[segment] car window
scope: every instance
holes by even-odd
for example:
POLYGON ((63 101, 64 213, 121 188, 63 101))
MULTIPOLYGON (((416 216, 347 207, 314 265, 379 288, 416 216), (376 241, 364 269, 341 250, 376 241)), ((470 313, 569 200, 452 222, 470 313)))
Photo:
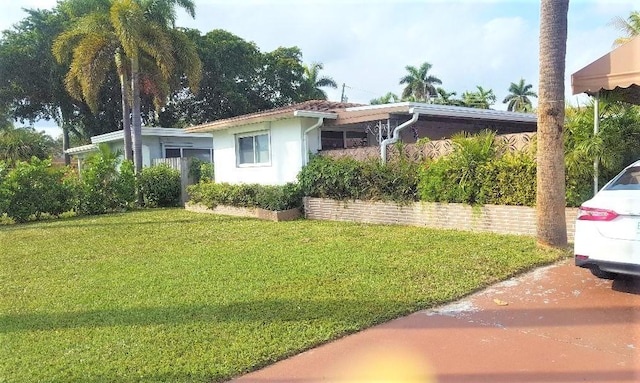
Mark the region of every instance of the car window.
POLYGON ((611 182, 604 190, 640 190, 640 167, 631 167, 626 169, 611 182))

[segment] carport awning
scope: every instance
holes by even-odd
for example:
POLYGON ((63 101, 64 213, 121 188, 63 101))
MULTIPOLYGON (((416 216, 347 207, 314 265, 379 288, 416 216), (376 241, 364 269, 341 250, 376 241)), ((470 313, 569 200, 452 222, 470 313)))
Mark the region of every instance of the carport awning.
POLYGON ((573 94, 586 93, 590 95, 594 95, 599 92, 601 95, 610 96, 616 99, 640 105, 640 36, 639 36, 612 51, 576 72, 571 77, 573 94))

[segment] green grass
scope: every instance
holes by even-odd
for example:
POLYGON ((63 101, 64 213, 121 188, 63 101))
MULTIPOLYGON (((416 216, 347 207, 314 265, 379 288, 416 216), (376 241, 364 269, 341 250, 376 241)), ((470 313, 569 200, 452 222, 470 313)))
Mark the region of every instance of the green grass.
POLYGON ((447 302, 533 266, 551 262, 563 256, 562 252, 537 249, 533 238, 526 237, 431 230, 422 228, 311 221, 271 222, 193 213, 178 209, 169 209, 70 219, 0 227, 0 382, 202 382, 219 381, 260 367, 332 339, 417 310, 447 302))

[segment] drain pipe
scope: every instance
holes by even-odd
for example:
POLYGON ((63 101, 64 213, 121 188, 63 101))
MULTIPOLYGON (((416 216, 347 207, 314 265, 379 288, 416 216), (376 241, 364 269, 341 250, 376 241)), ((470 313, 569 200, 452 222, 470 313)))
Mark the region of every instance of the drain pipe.
POLYGON ((304 131, 302 139, 303 139, 303 145, 302 162, 302 166, 305 166, 308 162, 308 151, 309 153, 307 135, 312 131, 322 126, 324 122, 324 117, 319 117, 317 122, 309 128, 304 131))
POLYGON ((404 129, 411 126, 418 120, 420 113, 413 111, 413 115, 411 119, 405 122, 399 126, 395 128, 393 132, 393 136, 382 141, 381 146, 381 158, 382 164, 386 164, 387 158, 387 146, 394 143, 398 141, 400 137, 400 132, 404 129))

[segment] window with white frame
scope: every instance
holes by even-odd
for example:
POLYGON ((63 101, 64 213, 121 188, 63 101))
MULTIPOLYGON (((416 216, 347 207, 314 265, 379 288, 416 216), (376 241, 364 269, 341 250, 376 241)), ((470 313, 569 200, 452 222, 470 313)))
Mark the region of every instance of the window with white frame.
POLYGON ((164 148, 164 158, 181 158, 185 157, 187 158, 194 157, 206 162, 212 162, 212 149, 208 148, 177 147, 168 146, 164 148))
POLYGON ((270 148, 269 131, 261 131, 259 132, 255 132, 236 135, 236 144, 237 164, 238 166, 247 165, 266 165, 270 163, 270 148))

